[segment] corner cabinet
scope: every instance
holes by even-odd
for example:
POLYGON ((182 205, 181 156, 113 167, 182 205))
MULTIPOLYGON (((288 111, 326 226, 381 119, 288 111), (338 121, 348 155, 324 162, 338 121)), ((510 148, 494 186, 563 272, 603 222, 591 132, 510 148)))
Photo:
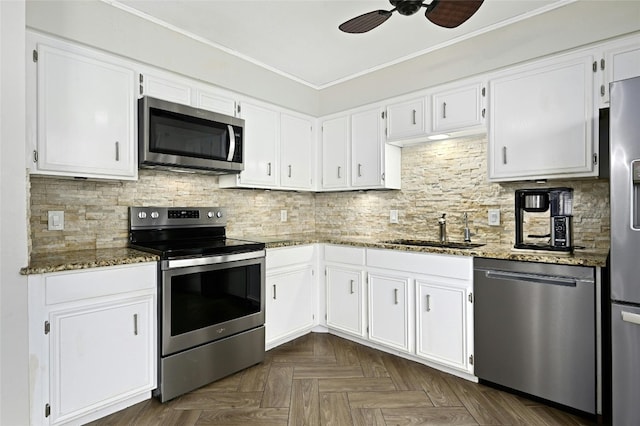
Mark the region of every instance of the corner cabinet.
POLYGON ((425 109, 426 103, 426 95, 418 98, 404 101, 387 106, 386 111, 386 140, 391 141, 407 139, 419 137, 427 134, 428 130, 426 124, 426 113, 425 109))
POLYGON ((597 111, 594 99, 594 57, 589 54, 573 54, 535 62, 497 74, 489 80, 489 180, 496 181, 531 180, 538 179, 592 177, 598 175, 598 149, 594 139, 596 131, 597 111))
POLYGON ((150 398, 152 390, 156 387, 157 366, 156 305, 157 267, 155 263, 112 267, 29 276, 30 357, 32 361, 33 400, 31 417, 34 424, 50 424, 85 423, 150 398))
POLYGON ((27 32, 27 135, 34 154, 28 156, 30 173, 63 176, 110 179, 133 180, 137 178, 137 157, 135 75, 133 68, 123 61, 90 49, 27 32))

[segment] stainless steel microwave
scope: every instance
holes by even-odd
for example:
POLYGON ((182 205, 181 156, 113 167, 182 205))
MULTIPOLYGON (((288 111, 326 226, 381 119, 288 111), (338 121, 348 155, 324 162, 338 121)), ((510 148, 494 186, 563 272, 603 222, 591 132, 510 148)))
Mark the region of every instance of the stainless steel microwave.
POLYGON ((150 97, 144 97, 138 100, 139 160, 139 167, 146 168, 184 169, 220 174, 237 173, 243 170, 243 150, 244 120, 234 117, 150 97))

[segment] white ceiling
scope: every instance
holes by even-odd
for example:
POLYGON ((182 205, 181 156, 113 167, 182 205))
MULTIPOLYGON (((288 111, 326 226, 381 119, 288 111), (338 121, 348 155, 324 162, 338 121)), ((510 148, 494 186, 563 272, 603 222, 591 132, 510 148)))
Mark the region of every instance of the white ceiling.
POLYGON ((426 19, 423 10, 411 16, 403 16, 396 13, 382 25, 365 34, 347 34, 337 30, 339 24, 353 17, 377 9, 391 10, 388 0, 153 0, 102 0, 108 3, 226 51, 314 88, 320 89, 435 50, 503 26, 509 25, 567 4, 576 0, 486 0, 474 16, 457 28, 449 29, 436 26, 426 19))

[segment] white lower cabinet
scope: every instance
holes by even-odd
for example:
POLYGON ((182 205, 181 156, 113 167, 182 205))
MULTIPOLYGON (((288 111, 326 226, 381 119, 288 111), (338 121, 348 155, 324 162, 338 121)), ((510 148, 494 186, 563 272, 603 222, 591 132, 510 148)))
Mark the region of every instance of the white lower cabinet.
POLYGON ((316 291, 314 267, 315 261, 315 249, 313 245, 273 249, 267 250, 266 265, 266 347, 269 349, 305 334, 311 330, 315 323, 315 305, 316 299, 313 295, 316 291))
POLYGON ((369 305, 369 340, 407 352, 411 351, 409 335, 410 330, 409 303, 408 299, 409 293, 410 279, 406 277, 389 275, 378 273, 369 273, 368 277, 369 305))
POLYGON ((430 279, 416 279, 416 333, 417 337, 416 354, 421 357, 459 369, 468 370, 469 366, 467 355, 467 333, 468 289, 451 285, 438 283, 430 279))
POLYGON ((81 424, 104 416, 151 397, 151 392, 156 386, 157 366, 156 305, 157 271, 155 263, 91 269, 29 276, 29 296, 31 380, 33 388, 31 422, 35 424, 57 425, 62 424, 81 424))
POLYGON ((362 337, 363 333, 363 282, 362 278, 363 274, 361 270, 345 268, 340 266, 326 266, 326 273, 327 301, 327 327, 339 330, 362 337))

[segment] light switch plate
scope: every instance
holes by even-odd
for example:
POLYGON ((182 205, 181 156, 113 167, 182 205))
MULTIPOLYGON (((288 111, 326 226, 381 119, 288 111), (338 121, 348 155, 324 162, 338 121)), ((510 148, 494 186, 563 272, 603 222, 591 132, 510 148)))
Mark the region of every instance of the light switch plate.
POLYGON ((287 220, 287 210, 281 210, 280 212, 280 216, 281 222, 286 222, 287 220))
POLYGON ((488 212, 488 225, 493 226, 499 226, 500 224, 500 210, 498 209, 489 209, 488 212))
POLYGON ((64 230, 64 211, 48 211, 48 230, 64 230))
POLYGON ((395 224, 399 223, 398 212, 398 210, 390 210, 389 221, 389 223, 393 223, 395 224))

